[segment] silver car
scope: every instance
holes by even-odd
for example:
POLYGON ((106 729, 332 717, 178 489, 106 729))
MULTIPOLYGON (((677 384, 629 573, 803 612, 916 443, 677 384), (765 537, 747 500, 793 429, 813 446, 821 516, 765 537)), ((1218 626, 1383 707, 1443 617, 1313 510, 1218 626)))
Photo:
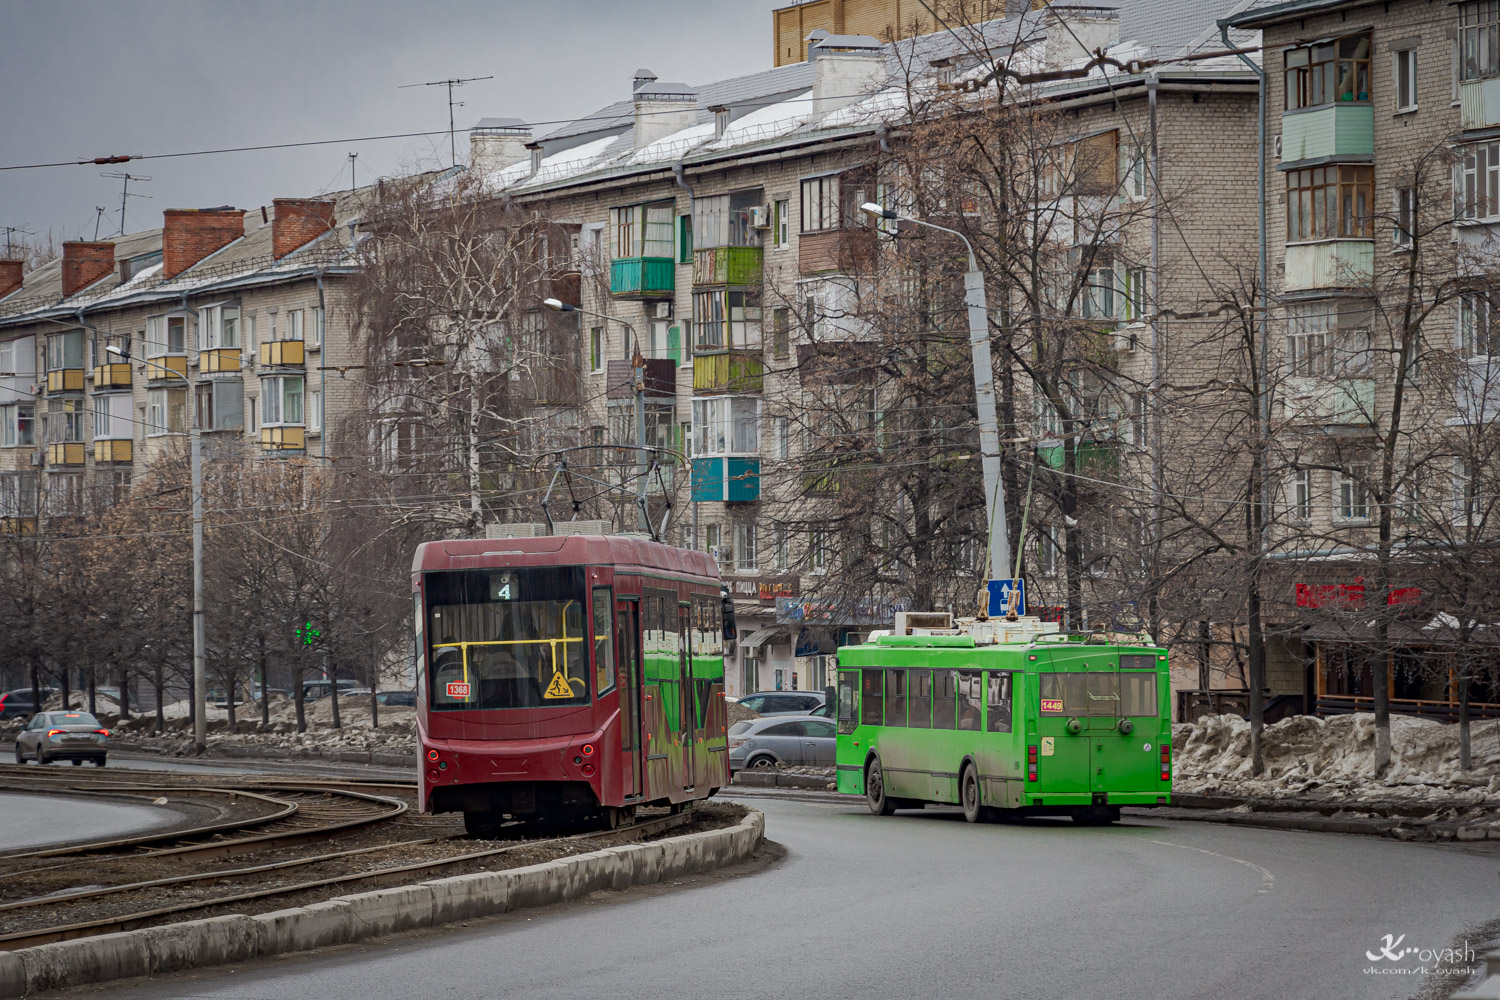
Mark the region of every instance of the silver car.
POLYGON ((37 713, 17 736, 14 749, 16 764, 24 763, 29 759, 45 764, 55 760, 71 760, 75 766, 89 760, 102 767, 106 765, 109 733, 92 714, 78 710, 37 713))
POLYGON ((836 725, 831 720, 810 716, 777 716, 736 723, 728 732, 730 772, 748 769, 766 769, 781 765, 830 766, 835 763, 836 725))

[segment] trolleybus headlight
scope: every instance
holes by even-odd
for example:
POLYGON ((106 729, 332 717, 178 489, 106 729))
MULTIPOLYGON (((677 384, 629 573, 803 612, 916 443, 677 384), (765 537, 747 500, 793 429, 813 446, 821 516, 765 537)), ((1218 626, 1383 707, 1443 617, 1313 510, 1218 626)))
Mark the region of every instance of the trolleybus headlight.
POLYGON ((1069 719, 1065 726, 1066 731, 1075 736, 1081 732, 1081 724, 1078 719, 1069 719))
POLYGON ((1133 731, 1134 727, 1133 723, 1129 718, 1119 720, 1118 728, 1121 733, 1128 735, 1133 731))
POLYGON ((439 752, 435 749, 429 749, 427 752, 428 759, 432 761, 437 761, 439 758, 439 752))

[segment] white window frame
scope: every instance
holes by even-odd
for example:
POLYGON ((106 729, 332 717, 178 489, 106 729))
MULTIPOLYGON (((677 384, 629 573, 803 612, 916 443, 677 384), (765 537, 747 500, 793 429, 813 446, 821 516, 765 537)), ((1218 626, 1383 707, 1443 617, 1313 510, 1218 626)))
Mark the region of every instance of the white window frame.
POLYGON ((1369 473, 1369 465, 1357 465, 1336 474, 1333 502, 1333 519, 1338 524, 1368 524, 1372 518, 1372 502, 1366 483, 1369 473))
POLYGON ((790 206, 791 200, 789 198, 775 200, 773 210, 775 214, 774 225, 774 249, 781 250, 789 249, 790 243, 790 206))
POLYGON ((110 394, 93 396, 94 414, 94 425, 93 440, 129 440, 133 438, 132 417, 132 397, 128 394, 110 394))
POLYGON ((772 570, 776 572, 786 572, 789 565, 787 529, 778 525, 773 531, 772 570))
POLYGON ((758 568, 757 525, 753 522, 737 522, 734 527, 734 570, 740 573, 755 573, 758 568))
POLYGON ((1147 174, 1147 162, 1148 150, 1143 144, 1133 143, 1121 143, 1118 148, 1119 162, 1120 192, 1123 201, 1142 201, 1147 199, 1149 191, 1149 180, 1147 174))
POLYGON ((1452 500, 1453 522, 1457 524, 1472 524, 1477 514, 1478 502, 1472 466, 1461 457, 1455 457, 1451 476, 1452 486, 1452 500))
POLYGON ((301 341, 304 337, 304 309, 289 309, 286 314, 287 321, 285 331, 285 335, 282 339, 286 341, 301 341))
POLYGON ((829 562, 828 558, 830 533, 828 529, 822 528, 814 528, 809 531, 808 544, 808 554, 809 574, 820 575, 827 573, 829 568, 829 562))
POLYGON ((1454 219, 1465 222, 1484 222, 1500 218, 1500 139, 1458 145, 1454 150, 1458 158, 1453 168, 1454 219))
POLYGON ((321 307, 315 307, 310 310, 312 317, 312 337, 306 342, 309 350, 321 350, 325 333, 325 310, 321 307))
POLYGON ((676 207, 673 201, 668 200, 611 208, 609 221, 611 259, 655 258, 677 260, 676 234, 676 207), (663 225, 667 231, 664 238, 661 232, 663 225))
POLYGON ((261 427, 276 426, 305 426, 306 404, 306 385, 304 376, 277 375, 261 378, 261 406, 260 423, 261 427), (295 395, 298 399, 296 419, 289 419, 287 414, 288 386, 295 382, 299 391, 295 395))
POLYGON ((1037 571, 1040 576, 1053 577, 1057 576, 1060 560, 1061 548, 1058 541, 1058 530, 1054 527, 1044 526, 1038 529, 1037 546, 1037 571))
POLYGON ((1455 314, 1455 344, 1462 358, 1468 360, 1488 359, 1500 351, 1500 310, 1496 309, 1493 299, 1500 291, 1476 290, 1460 293, 1455 314))
POLYGON ((146 431, 148 437, 186 434, 188 430, 187 419, 187 389, 178 387, 156 387, 147 390, 146 431), (182 398, 181 413, 181 427, 173 428, 173 402, 174 396, 182 398))
POLYGON ((1287 482, 1288 516, 1300 523, 1311 522, 1313 509, 1313 496, 1312 469, 1295 469, 1290 474, 1287 482))
POLYGON ((304 415, 306 432, 310 434, 321 432, 323 427, 322 398, 322 391, 318 389, 310 389, 304 388, 304 415))
POLYGON ((1456 76, 1459 83, 1500 77, 1500 4, 1493 0, 1478 0, 1459 5, 1459 26, 1456 47, 1456 76), (1475 59, 1472 63, 1465 59, 1465 51, 1474 53, 1475 59))
POLYGON ((45 357, 47 372, 61 370, 82 369, 86 367, 83 330, 79 329, 48 334, 45 343, 45 357), (67 364, 68 343, 77 343, 77 365, 67 364), (58 345, 58 349, 54 352, 54 345, 58 345), (62 357, 54 357, 55 353, 62 357))
POLYGON ((753 396, 726 395, 694 398, 692 402, 692 458, 726 457, 755 457, 759 455, 760 425, 760 398, 753 396))
POLYGON ((1395 113, 1400 114, 1416 111, 1419 105, 1418 101, 1417 48, 1411 47, 1395 50, 1392 54, 1392 87, 1395 113), (1403 89, 1403 70, 1406 85, 1403 89))
POLYGON ((237 302, 224 302, 202 307, 198 310, 198 324, 204 349, 228 348, 237 350, 241 349, 240 331, 241 311, 237 302))
POLYGON ((773 454, 776 460, 783 461, 790 460, 790 418, 785 416, 774 417, 774 429, 773 454))

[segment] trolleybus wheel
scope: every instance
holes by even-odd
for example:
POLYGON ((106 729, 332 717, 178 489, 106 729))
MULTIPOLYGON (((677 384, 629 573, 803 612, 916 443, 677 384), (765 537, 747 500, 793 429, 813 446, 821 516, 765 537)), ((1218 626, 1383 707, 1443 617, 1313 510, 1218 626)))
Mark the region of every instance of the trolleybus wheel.
POLYGON ((961 799, 965 820, 970 823, 976 823, 985 818, 986 808, 982 806, 980 791, 975 767, 970 764, 965 766, 961 782, 961 799))
POLYGON ((873 757, 867 767, 865 783, 868 807, 873 814, 887 816, 893 814, 896 808, 896 801, 886 795, 883 780, 883 774, 878 757, 873 757))
POLYGON ((465 830, 470 836, 485 839, 493 839, 499 836, 504 820, 502 813, 487 811, 464 811, 464 818, 465 830))

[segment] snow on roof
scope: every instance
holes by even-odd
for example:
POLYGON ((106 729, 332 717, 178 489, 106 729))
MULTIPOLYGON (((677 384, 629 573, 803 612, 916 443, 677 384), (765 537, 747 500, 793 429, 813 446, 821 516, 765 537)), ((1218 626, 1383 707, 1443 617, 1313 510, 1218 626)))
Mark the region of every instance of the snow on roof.
POLYGON ((627 163, 644 164, 676 160, 713 138, 715 130, 714 122, 696 124, 664 137, 637 150, 626 161, 627 163))
POLYGON ((730 123, 721 138, 705 147, 711 149, 721 149, 757 142, 787 134, 806 124, 812 117, 812 90, 807 90, 783 101, 759 108, 730 123))

